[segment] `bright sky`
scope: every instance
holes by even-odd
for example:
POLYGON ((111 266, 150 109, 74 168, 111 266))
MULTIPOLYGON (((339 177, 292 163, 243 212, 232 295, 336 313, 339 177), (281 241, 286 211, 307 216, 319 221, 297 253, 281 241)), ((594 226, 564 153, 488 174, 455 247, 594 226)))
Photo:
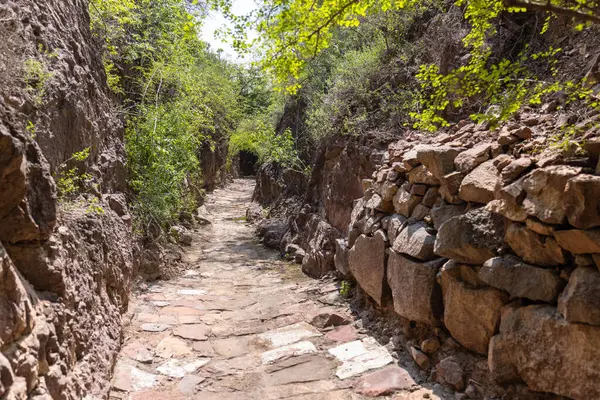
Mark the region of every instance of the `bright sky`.
MULTIPOLYGON (((208 17, 204 20, 201 32, 202 41, 203 40, 210 44, 213 51, 217 51, 219 49, 223 49, 224 57, 233 61, 241 63, 250 61, 239 57, 232 47, 230 43, 225 43, 219 38, 215 38, 215 31, 225 26, 231 26, 231 25, 220 12, 211 11, 208 17)), ((247 14, 256 8, 256 3, 252 0, 234 0, 232 10, 237 15, 243 15, 247 14)), ((251 32, 249 36, 251 40, 254 34, 251 32)))

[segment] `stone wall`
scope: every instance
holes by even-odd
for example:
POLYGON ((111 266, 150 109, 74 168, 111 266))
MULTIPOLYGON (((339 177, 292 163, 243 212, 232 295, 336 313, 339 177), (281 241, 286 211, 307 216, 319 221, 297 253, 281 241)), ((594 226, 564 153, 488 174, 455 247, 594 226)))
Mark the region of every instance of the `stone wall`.
POLYGON ((115 102, 109 91, 100 54, 89 30, 88 2, 81 0, 57 0, 53 1, 9 0, 0 3, 0 152, 0 399, 89 399, 106 397, 111 373, 122 335, 121 314, 125 311, 135 265, 130 217, 123 192, 126 186, 122 126, 115 102), (90 155, 85 161, 73 164, 93 177, 93 185, 76 200, 63 204, 58 202, 55 182, 60 166, 84 148, 90 148, 90 155), (97 201, 95 211, 87 208, 91 200, 97 201))
POLYGON ((500 385, 524 382, 531 391, 552 393, 575 399, 600 398, 600 249, 600 179, 598 165, 599 146, 593 130, 588 131, 585 151, 576 153, 549 147, 547 138, 569 118, 556 114, 535 115, 525 113, 498 130, 463 122, 434 137, 413 133, 390 145, 384 159, 372 176, 362 181, 364 196, 355 201, 347 236, 336 240, 335 268, 346 277, 353 277, 364 293, 381 309, 389 308, 412 323, 424 327, 429 339, 409 346, 414 358, 436 380, 462 391, 470 379, 479 382, 482 374, 500 385), (455 343, 470 354, 470 364, 458 363, 453 356, 429 346, 432 342, 455 343))

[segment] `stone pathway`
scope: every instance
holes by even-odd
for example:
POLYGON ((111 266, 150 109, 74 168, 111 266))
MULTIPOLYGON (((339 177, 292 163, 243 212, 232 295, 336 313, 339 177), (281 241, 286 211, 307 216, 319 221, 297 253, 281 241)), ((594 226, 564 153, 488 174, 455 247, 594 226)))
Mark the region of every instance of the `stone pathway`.
POLYGON ((400 368, 390 352, 390 346, 383 346, 358 328, 347 306, 340 297, 338 288, 331 281, 315 281, 304 276, 297 265, 288 263, 258 243, 252 227, 246 224, 243 217, 250 201, 254 182, 247 180, 237 180, 229 186, 210 195, 207 202, 211 225, 200 228, 186 256, 189 269, 177 279, 149 284, 132 299, 126 325, 126 338, 116 366, 110 398, 147 400, 170 399, 228 400, 275 399, 359 399, 382 395, 395 399, 440 399, 439 387, 428 389, 419 386, 417 370, 400 368))

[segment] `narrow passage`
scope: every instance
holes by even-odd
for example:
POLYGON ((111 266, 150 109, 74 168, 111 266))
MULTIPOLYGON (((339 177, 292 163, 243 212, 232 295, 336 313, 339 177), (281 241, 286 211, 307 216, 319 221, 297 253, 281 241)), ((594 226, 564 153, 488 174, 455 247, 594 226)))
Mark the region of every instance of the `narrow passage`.
POLYGON ((212 224, 199 229, 187 254, 188 270, 177 279, 149 284, 131 300, 130 311, 126 318, 125 341, 118 359, 110 399, 152 400, 157 399, 241 400, 260 399, 364 399, 363 395, 390 394, 392 399, 439 399, 436 391, 417 386, 418 375, 399 367, 390 352, 390 345, 383 346, 359 327, 332 281, 315 281, 302 275, 299 266, 282 261, 275 252, 262 246, 243 217, 251 199, 254 181, 242 179, 212 193, 206 202, 212 224))

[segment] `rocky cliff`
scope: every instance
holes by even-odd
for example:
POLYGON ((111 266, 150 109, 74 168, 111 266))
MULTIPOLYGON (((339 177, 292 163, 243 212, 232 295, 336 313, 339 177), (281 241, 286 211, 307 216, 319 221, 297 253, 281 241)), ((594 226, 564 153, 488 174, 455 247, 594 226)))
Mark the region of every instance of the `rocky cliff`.
POLYGON ((317 160, 318 182, 309 191, 303 211, 290 222, 280 248, 300 254, 303 270, 314 277, 322 276, 334 268, 347 279, 354 280, 370 306, 404 338, 400 341, 430 378, 461 391, 469 398, 488 395, 512 398, 537 398, 534 392, 546 392, 575 399, 600 398, 597 366, 600 344, 600 262, 598 144, 593 115, 577 122, 574 114, 527 110, 498 130, 464 121, 434 136, 411 131, 389 144, 385 153, 373 145, 358 150, 350 139, 345 146, 329 145, 317 160), (548 138, 568 124, 575 124, 584 132, 585 146, 550 146, 548 138))
POLYGON ((116 111, 116 103, 110 98, 100 54, 89 31, 88 3, 82 0, 60 0, 49 2, 17 0, 0 3, 0 108, 0 399, 69 399, 100 398, 106 395, 109 377, 121 339, 121 314, 126 308, 134 265, 131 223, 123 193, 126 186, 121 122, 116 111), (89 175, 87 186, 77 198, 58 202, 56 186, 62 168, 67 166, 89 175), (88 148, 90 155, 84 160, 70 160, 73 154, 88 148))

